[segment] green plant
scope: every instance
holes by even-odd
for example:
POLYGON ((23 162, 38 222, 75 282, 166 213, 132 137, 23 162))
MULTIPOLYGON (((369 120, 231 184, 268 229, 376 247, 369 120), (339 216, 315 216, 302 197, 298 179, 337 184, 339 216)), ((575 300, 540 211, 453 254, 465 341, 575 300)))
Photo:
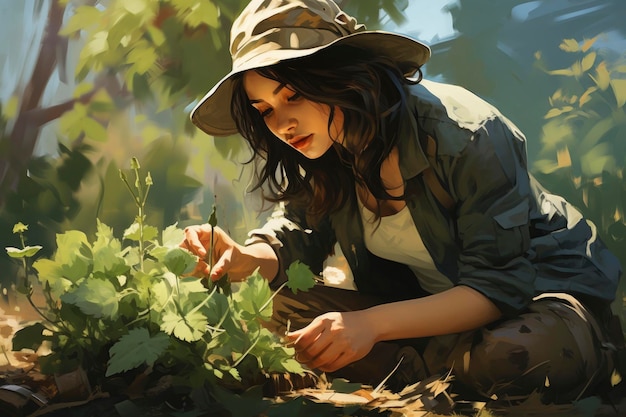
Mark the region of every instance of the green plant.
MULTIPOLYGON (((124 231, 123 239, 116 238, 111 228, 99 221, 95 238, 90 241, 83 231, 71 230, 57 235, 57 248, 54 257, 37 259, 30 266, 30 260, 41 247, 26 246, 23 236, 28 227, 20 224, 13 230, 21 236, 22 248, 7 248, 8 255, 21 260, 25 275, 21 290, 44 319, 18 331, 13 338, 13 350, 37 349, 45 342, 50 343, 52 354, 38 358, 43 373, 67 372, 81 365, 94 383, 101 384, 108 377, 134 370, 155 369, 174 378, 173 385, 197 387, 207 383, 242 389, 261 382, 265 372, 288 372, 301 374, 305 371, 293 357, 294 350, 286 346, 262 324, 271 319, 273 294, 265 280, 256 271, 234 291, 230 291, 230 283, 226 280, 219 285, 188 276, 197 262, 197 257, 179 246, 184 232, 174 224, 161 231, 145 223, 145 203, 153 182, 149 173, 142 179, 138 161, 133 159, 131 165, 134 176, 133 181, 120 169, 120 176, 133 198, 138 213, 134 223, 124 231), (34 286, 29 279, 32 268, 43 289, 47 306, 35 306, 31 298, 34 286)), ((295 291, 308 289, 314 282, 313 275, 306 265, 297 264, 290 268, 288 285, 295 291)), ((217 218, 212 215, 211 222, 217 224, 217 218)))
MULTIPOLYGON (((622 265, 626 267, 626 181, 624 177, 626 164, 626 143, 623 139, 626 132, 626 60, 624 55, 611 56, 608 52, 594 46, 598 37, 580 42, 573 39, 565 39, 559 46, 561 50, 575 58, 570 67, 553 70, 548 69, 539 52, 536 56, 538 68, 560 79, 560 86, 549 98, 551 107, 544 117, 545 121, 542 131, 542 147, 541 156, 534 165, 537 175, 548 189, 555 190, 573 203, 598 226, 598 234, 612 251, 619 257, 622 265)), ((624 280, 622 280, 617 306, 626 319, 626 304, 624 280)))

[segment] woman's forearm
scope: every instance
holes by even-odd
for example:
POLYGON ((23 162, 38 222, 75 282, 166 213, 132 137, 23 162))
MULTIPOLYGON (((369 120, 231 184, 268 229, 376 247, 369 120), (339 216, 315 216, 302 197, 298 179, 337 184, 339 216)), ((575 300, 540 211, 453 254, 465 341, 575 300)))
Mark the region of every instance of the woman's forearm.
POLYGON ((278 272, 279 264, 277 256, 273 249, 268 243, 263 242, 259 242, 246 246, 242 247, 241 251, 243 255, 249 257, 247 258, 257 266, 259 267, 259 273, 270 282, 275 278, 278 272))
POLYGON ((375 333, 377 341, 425 337, 468 331, 485 325, 496 320, 501 316, 501 312, 489 299, 479 292, 467 286, 457 286, 440 293, 421 298, 379 305, 362 311, 367 322, 371 323, 375 333))

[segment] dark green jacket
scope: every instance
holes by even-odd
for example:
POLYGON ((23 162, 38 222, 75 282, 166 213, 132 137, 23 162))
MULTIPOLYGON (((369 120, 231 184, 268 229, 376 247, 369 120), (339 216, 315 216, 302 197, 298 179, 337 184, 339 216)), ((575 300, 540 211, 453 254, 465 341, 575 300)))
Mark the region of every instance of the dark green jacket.
MULTIPOLYGON (((542 189, 527 171, 525 139, 521 132, 493 107, 466 90, 456 86, 423 81, 411 87, 408 102, 410 113, 402 128, 399 144, 400 170, 406 184, 407 203, 417 228, 438 269, 454 283, 474 288, 492 300, 505 315, 514 315, 525 307, 535 295, 546 292, 564 292, 576 295, 587 301, 605 303, 614 299, 620 272, 619 262, 598 239, 596 227, 563 199, 542 189), (443 207, 425 183, 423 173, 429 164, 455 203, 451 209, 443 207), (425 134, 435 138, 437 156, 429 161, 420 143, 425 134)), ((386 296, 390 301, 425 295, 408 267, 375 257, 365 248, 361 220, 354 191, 348 203, 313 230, 307 225, 302 212, 283 205, 262 228, 252 231, 250 235, 267 240, 275 248, 281 264, 281 271, 272 286, 284 281, 284 269, 297 259, 319 272, 337 240, 353 272, 358 291, 386 296)))

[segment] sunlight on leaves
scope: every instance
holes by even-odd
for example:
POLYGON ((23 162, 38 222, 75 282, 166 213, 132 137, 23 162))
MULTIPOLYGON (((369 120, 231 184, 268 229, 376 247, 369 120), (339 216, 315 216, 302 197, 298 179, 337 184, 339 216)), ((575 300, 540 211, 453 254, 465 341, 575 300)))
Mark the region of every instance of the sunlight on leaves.
POLYGON ((106 377, 119 373, 133 369, 144 364, 151 365, 160 357, 167 348, 169 344, 169 340, 168 336, 162 333, 158 333, 152 337, 146 328, 139 328, 130 330, 128 334, 124 336, 109 349, 110 358, 106 373, 106 377))
POLYGON ((596 52, 591 52, 584 57, 581 63, 582 69, 582 71, 587 71, 592 68, 595 62, 596 56, 596 52))
POLYGON ((606 62, 603 61, 596 66, 596 76, 589 75, 599 88, 603 91, 609 88, 611 79, 610 74, 607 68, 606 62))
POLYGON ((110 281, 92 278, 83 281, 74 291, 64 294, 60 297, 62 301, 71 304, 76 305, 84 314, 98 318, 104 317, 111 318, 117 314, 118 310, 118 297, 116 289, 110 281))
POLYGON ((9 120, 14 118, 17 116, 19 108, 20 99, 17 95, 12 95, 1 108, 2 108, 2 115, 5 119, 9 120))
POLYGON ((103 13, 98 8, 90 6, 79 6, 59 33, 65 36, 72 35, 76 32, 89 27, 99 22, 103 13))
POLYGON ((626 79, 613 79, 609 82, 612 88, 615 96, 617 107, 623 107, 626 102, 626 79))
POLYGON ((162 316, 161 330, 168 334, 172 335, 184 341, 191 342, 199 340, 206 331, 208 323, 207 318, 205 315, 198 311, 193 311, 184 315, 173 311, 169 311, 162 316))
POLYGON ((29 258, 33 256, 42 249, 42 246, 36 245, 34 246, 27 246, 22 249, 17 248, 13 247, 7 247, 5 248, 8 255, 12 258, 29 258))
POLYGON ((267 321, 271 320, 272 310, 272 303, 268 302, 272 296, 272 292, 269 286, 268 281, 261 276, 256 270, 246 281, 242 282, 238 291, 233 294, 233 298, 241 312, 242 319, 249 320, 257 316, 267 321))
POLYGON ((560 45, 559 46, 560 49, 566 52, 578 52, 579 50, 579 46, 578 42, 574 39, 564 39, 560 45))

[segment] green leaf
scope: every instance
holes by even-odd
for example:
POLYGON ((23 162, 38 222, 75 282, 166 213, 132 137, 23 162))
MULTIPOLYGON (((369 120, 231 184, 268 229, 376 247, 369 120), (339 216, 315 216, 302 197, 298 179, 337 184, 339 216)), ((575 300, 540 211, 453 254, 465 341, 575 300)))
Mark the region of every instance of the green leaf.
POLYGON ((162 246, 169 248, 179 247, 180 243, 184 240, 184 231, 178 228, 176 223, 165 228, 162 233, 162 246))
POLYGON ((115 276, 124 274, 128 272, 129 268, 123 255, 120 241, 113 237, 113 232, 111 228, 98 220, 96 234, 97 238, 93 245, 92 251, 93 263, 93 274, 101 272, 108 276, 115 276))
POLYGON ((187 250, 179 247, 171 249, 164 256, 163 262, 168 269, 177 276, 180 276, 192 272, 197 262, 197 257, 187 250))
POLYGON ((152 365, 166 350, 169 344, 169 337, 161 332, 151 337, 147 329, 143 328, 138 328, 131 330, 109 349, 110 358, 106 373, 106 377, 141 366, 143 364, 152 365))
POLYGON ((72 282, 63 276, 61 266, 57 263, 49 259, 40 259, 34 262, 33 266, 38 272, 38 280, 45 286, 49 286, 51 294, 54 298, 58 298, 62 294, 63 294, 72 286, 72 282))
POLYGON ((616 103, 618 108, 624 107, 626 103, 626 79, 614 79, 609 82, 612 88, 616 99, 616 103))
POLYGON ((62 276, 75 283, 80 279, 87 276, 91 267, 90 251, 90 247, 86 236, 83 232, 76 230, 71 230, 61 234, 57 234, 56 240, 57 244, 57 251, 53 260, 60 266, 62 276))
POLYGON ((152 25, 151 25, 146 28, 151 39, 153 44, 158 47, 159 46, 163 45, 164 42, 165 44, 166 38, 163 32, 158 28, 152 25))
POLYGON ((288 278, 287 285, 296 295, 298 291, 303 291, 305 292, 312 288, 315 284, 315 276, 307 265, 304 264, 299 261, 294 261, 289 267, 286 272, 288 278))
POLYGON ((362 388, 362 383, 351 383, 346 379, 340 378, 336 378, 332 381, 330 389, 336 392, 349 394, 354 392, 362 388))
POLYGON ((579 46, 578 42, 574 39, 564 39, 562 43, 559 46, 560 49, 566 52, 575 52, 579 51, 579 46))
POLYGON ((588 178, 594 178, 600 176, 604 170, 615 166, 615 158, 613 148, 607 143, 600 143, 594 147, 580 158, 581 167, 583 175, 588 178))
POLYGON ((19 109, 20 98, 16 95, 12 95, 6 102, 2 108, 2 116, 7 120, 13 119, 17 116, 19 109))
POLYGON ((46 336, 43 335, 43 331, 47 329, 40 323, 35 323, 35 324, 25 327, 17 331, 13 337, 12 342, 14 351, 18 351, 22 349, 30 349, 37 351, 41 344, 46 340, 46 336))
MULTIPOLYGON (((124 239, 130 239, 128 240, 138 241, 141 239, 140 232, 140 225, 135 221, 130 227, 125 230, 123 235, 124 239)), ((143 241, 149 241, 157 238, 159 233, 157 228, 149 225, 143 225, 143 241)))
POLYGON ((102 12, 95 7, 89 6, 79 6, 76 10, 75 14, 71 16, 68 22, 59 33, 66 36, 88 27, 100 21, 102 12))
POLYGON ((9 256, 13 258, 29 258, 33 256, 42 249, 42 246, 37 245, 35 246, 27 246, 22 249, 20 249, 13 247, 7 247, 5 248, 9 256))
POLYGON ((28 229, 28 225, 24 225, 23 223, 19 222, 13 226, 13 228, 12 233, 17 234, 26 232, 28 229))
POLYGON ((74 90, 73 95, 74 98, 78 98, 85 94, 91 92, 94 87, 93 83, 89 82, 83 82, 76 86, 74 90))
POLYGON ((184 17, 184 23, 193 28, 197 27, 203 24, 216 28, 219 27, 219 10, 213 2, 209 1, 205 1, 201 2, 198 2, 192 6, 184 17))
POLYGON ((272 292, 267 281, 257 271, 241 284, 239 290, 233 294, 233 299, 236 303, 237 307, 240 311, 242 319, 246 321, 259 317, 267 321, 271 319, 273 307, 271 302, 267 302, 272 298, 272 292))
POLYGON ((116 289, 113 284, 109 281, 94 278, 90 278, 83 281, 76 290, 62 295, 60 299, 64 302, 75 305, 85 314, 98 318, 106 317, 114 319, 118 311, 118 295, 116 289))
POLYGON ((592 68, 595 62, 596 56, 596 52, 591 52, 588 54, 583 58, 581 63, 583 71, 587 71, 592 68))
POLYGON ((177 312, 170 311, 162 316, 161 330, 182 340, 190 342, 199 340, 206 331, 208 322, 206 316, 199 311, 189 313, 183 316, 182 316, 177 312))
POLYGON ((105 142, 108 137, 106 128, 99 122, 94 119, 90 117, 85 117, 82 122, 82 129, 87 137, 93 140, 100 142, 105 142))

